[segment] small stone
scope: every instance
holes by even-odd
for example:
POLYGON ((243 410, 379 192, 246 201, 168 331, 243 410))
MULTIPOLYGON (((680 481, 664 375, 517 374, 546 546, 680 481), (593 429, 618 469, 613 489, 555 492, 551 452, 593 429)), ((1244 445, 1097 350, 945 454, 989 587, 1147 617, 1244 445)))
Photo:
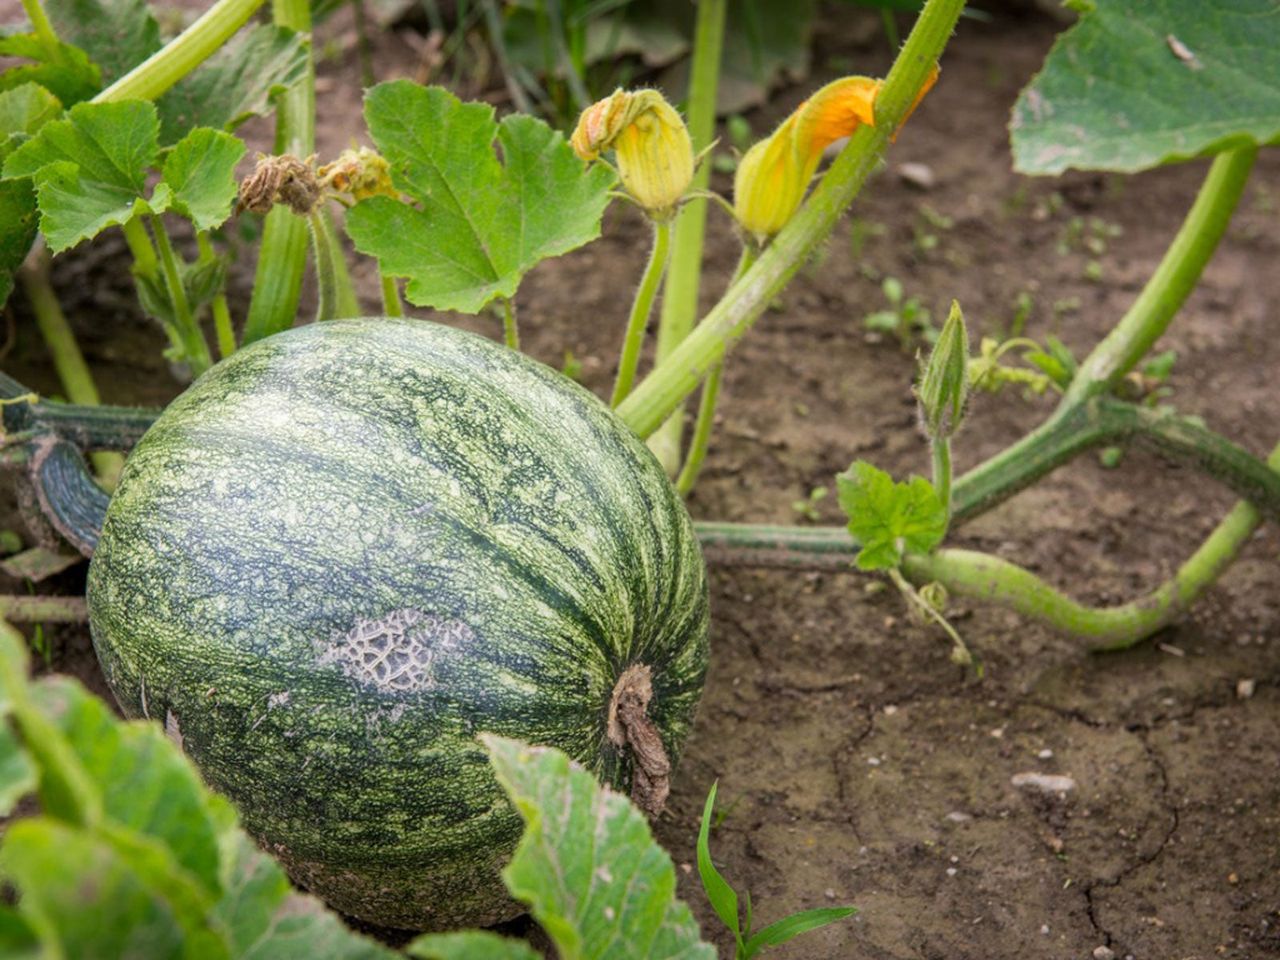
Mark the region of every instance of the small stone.
POLYGON ((1075 789, 1076 783, 1071 777, 1063 775, 1049 775, 1032 772, 1022 772, 1014 775, 1011 779, 1012 785, 1019 788, 1030 788, 1046 793, 1065 793, 1075 789))
POLYGON ((1092 951, 1093 960, 1114 960, 1115 954, 1113 950, 1106 946, 1099 946, 1092 951))
POLYGON ((954 867, 950 867, 946 869, 947 876, 952 877, 956 876, 958 870, 954 867))
POLYGON ((891 716, 895 715, 899 712, 899 708, 896 705, 890 704, 883 707, 883 713, 887 716, 891 716))
POLYGON ((880 766, 881 762, 880 758, 874 757, 869 757, 867 761, 868 765, 873 766, 880 766))
POLYGON ((1185 651, 1179 647, 1166 643, 1158 643, 1156 648, 1167 654, 1181 658, 1186 656, 1185 651))
POLYGON ((1039 759, 1045 760, 1052 759, 1054 755, 1053 750, 1045 748, 1039 751, 1037 755, 1039 759))
POLYGON ((936 177, 931 167, 927 164, 915 162, 901 163, 897 168, 897 173, 900 179, 908 185, 923 191, 931 190, 936 185, 936 177))
POLYGON ((946 815, 945 819, 952 822, 960 823, 967 822, 973 819, 971 815, 960 811, 952 811, 947 814, 946 815))
POLYGON ((836 891, 832 888, 829 887, 824 890, 824 896, 829 900, 834 900, 836 897, 836 891))
POLYGON ((1233 872, 1228 875, 1227 879, 1229 884, 1234 885, 1238 885, 1239 881, 1239 877, 1237 873, 1233 872))
POLYGON ((1252 698, 1256 690, 1256 680, 1251 678, 1239 679, 1236 685, 1236 695, 1239 700, 1246 700, 1252 698))
POLYGON ((687 862, 682 862, 680 865, 681 870, 686 874, 690 874, 692 871, 692 865, 687 862))
POLYGON ((1043 924, 1040 929, 1040 934, 1044 936, 1050 935, 1050 928, 1047 924, 1043 924))
POLYGON ((1005 731, 1004 728, 995 728, 990 731, 990 736, 997 739, 1003 739, 1005 731))

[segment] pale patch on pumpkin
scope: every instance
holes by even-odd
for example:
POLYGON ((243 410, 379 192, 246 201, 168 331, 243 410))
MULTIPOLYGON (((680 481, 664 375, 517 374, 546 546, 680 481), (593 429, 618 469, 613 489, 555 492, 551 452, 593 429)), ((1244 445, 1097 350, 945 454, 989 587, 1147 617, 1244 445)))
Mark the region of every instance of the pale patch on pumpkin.
POLYGON ((393 611, 377 619, 359 619, 349 632, 334 639, 320 651, 319 664, 337 664, 345 674, 363 685, 387 692, 419 692, 437 687, 436 667, 441 659, 469 645, 475 635, 470 627, 462 621, 441 617, 410 608, 393 611))

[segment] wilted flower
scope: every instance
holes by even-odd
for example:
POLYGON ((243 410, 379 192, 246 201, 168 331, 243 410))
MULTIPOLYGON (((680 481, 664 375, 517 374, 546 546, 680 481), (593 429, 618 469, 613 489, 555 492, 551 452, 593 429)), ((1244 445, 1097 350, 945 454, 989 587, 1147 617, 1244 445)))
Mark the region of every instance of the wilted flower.
MULTIPOLYGON (((755 144, 740 161, 735 179, 734 206, 739 223, 761 243, 780 231, 792 217, 799 206, 827 147, 836 141, 853 133, 859 124, 875 124, 875 102, 884 81, 853 75, 837 80, 823 87, 801 105, 766 139, 755 144)), ((936 68, 921 93, 921 98, 932 85, 937 76, 936 68)))
POLYGON ((570 142, 579 157, 589 161, 597 159, 603 152, 613 149, 619 174, 628 194, 656 220, 665 220, 671 216, 692 181, 694 169, 694 156, 688 131, 678 113, 657 90, 619 91, 590 106, 582 114, 570 142))
POLYGON ((300 216, 308 216, 321 200, 322 193, 314 167, 314 155, 303 160, 289 154, 270 156, 260 154, 253 172, 240 183, 237 212, 246 210, 266 214, 276 204, 283 204, 300 216))
POLYGON ((357 201, 380 195, 399 199, 399 193, 392 184, 388 161, 372 148, 362 147, 344 150, 336 160, 319 168, 317 172, 321 185, 336 192, 349 194, 357 201))

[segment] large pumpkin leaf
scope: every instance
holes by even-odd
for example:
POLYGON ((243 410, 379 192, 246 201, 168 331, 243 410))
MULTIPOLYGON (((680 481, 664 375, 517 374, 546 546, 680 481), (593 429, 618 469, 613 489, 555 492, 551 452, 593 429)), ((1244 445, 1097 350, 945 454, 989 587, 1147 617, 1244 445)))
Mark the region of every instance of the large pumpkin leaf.
MULTIPOLYGON (((11 823, 0 846, 0 877, 17 888, 17 912, 0 910, 0 956, 64 956, 87 960, 127 957, 234 957, 238 960, 393 960, 393 952, 346 929, 317 899, 292 891, 280 867, 237 827, 234 811, 225 800, 208 792, 180 750, 151 722, 119 722, 105 705, 71 680, 46 681, 33 686, 26 681, 27 660, 21 636, 0 621, 0 713, 11 710, 32 764, 38 768, 43 815, 11 823)), ((0 795, 21 792, 32 785, 30 775, 12 767, 6 756, 7 727, 0 729, 0 795)), ((178 719, 169 717, 169 729, 180 734, 178 719)))
POLYGON ((1248 143, 1272 143, 1280 139, 1280 5, 1273 0, 1150 0, 1076 0, 1084 15, 1053 46, 1042 70, 1017 99, 1010 124, 1015 168, 1027 174, 1055 174, 1069 168, 1131 172, 1248 143))
POLYGON ((175 142, 193 127, 204 126, 230 131, 250 116, 267 112, 272 97, 300 80, 305 74, 310 46, 303 36, 286 28, 263 24, 243 34, 221 49, 198 69, 184 78, 157 101, 161 124, 161 142, 166 145, 175 142))
POLYGON ((366 95, 365 112, 371 136, 391 166, 395 186, 421 205, 420 209, 383 196, 359 202, 347 215, 346 226, 359 251, 377 257, 385 274, 408 278, 407 297, 416 304, 475 313, 496 297, 512 297, 523 275, 542 259, 567 252, 597 237, 613 176, 599 165, 584 169, 560 134, 532 116, 509 116, 497 125, 490 105, 464 104, 443 88, 425 88, 406 80, 377 85, 366 95), (495 135, 502 151, 502 164, 493 151, 495 135))
POLYGON ((503 876, 513 895, 530 906, 532 914, 555 943, 560 956, 577 960, 617 960, 678 957, 684 960, 715 960, 714 948, 701 940, 698 928, 686 904, 676 898, 676 876, 670 857, 653 839, 645 818, 626 798, 600 786, 590 773, 571 763, 564 753, 487 735, 483 738, 499 781, 525 820, 525 832, 503 876))
POLYGON ((110 84, 161 48, 159 25, 144 0, 44 0, 44 7, 59 37, 85 51, 93 62, 100 66, 104 83, 110 84))

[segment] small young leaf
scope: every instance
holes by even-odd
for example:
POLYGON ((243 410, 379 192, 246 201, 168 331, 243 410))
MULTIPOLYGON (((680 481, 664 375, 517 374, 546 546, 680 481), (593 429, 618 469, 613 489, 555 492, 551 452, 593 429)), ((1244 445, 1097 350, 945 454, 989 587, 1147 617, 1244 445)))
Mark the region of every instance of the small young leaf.
POLYGON ((541 955, 526 942, 503 937, 487 931, 462 931, 451 933, 422 935, 412 942, 404 949, 408 955, 423 960, 541 960, 541 955))
POLYGON ((564 253, 597 238, 613 175, 599 164, 585 169, 560 134, 533 117, 512 115, 496 125, 489 105, 462 102, 440 87, 425 88, 405 80, 377 85, 366 94, 365 113, 372 138, 391 166, 394 185, 421 205, 421 210, 387 197, 373 197, 354 206, 345 223, 358 250, 378 258, 384 273, 409 279, 406 295, 415 304, 475 313, 495 298, 513 296, 523 275, 542 259, 564 253), (502 164, 493 151, 495 135, 501 146, 502 164))
POLYGON ((720 920, 734 935, 736 941, 740 947, 743 942, 740 926, 738 898, 734 890, 716 869, 710 855, 709 838, 711 819, 717 791, 718 783, 713 783, 705 802, 696 850, 699 875, 708 900, 720 920))
POLYGON ((752 936, 745 946, 744 960, 748 960, 764 948, 782 944, 805 932, 822 927, 856 913, 856 909, 852 907, 835 907, 831 908, 818 908, 796 913, 773 923, 752 936))
POLYGON ((4 160, 3 178, 32 177, 36 183, 42 230, 53 253, 93 236, 109 226, 122 224, 139 212, 161 212, 170 202, 170 189, 162 181, 149 199, 144 199, 147 172, 157 158, 159 125, 154 106, 144 101, 75 105, 65 118, 45 124, 34 137, 16 149, 4 160))
POLYGON ((848 528, 862 548, 854 562, 863 570, 889 569, 899 565, 905 552, 927 553, 940 543, 946 531, 946 511, 932 485, 923 477, 913 476, 907 482, 895 483, 890 475, 864 461, 858 461, 837 477, 839 503, 849 519, 848 528))
POLYGON ((1137 4, 1123 0, 1097 0, 1053 46, 1041 71, 1019 96, 1010 125, 1015 168, 1026 174, 1057 174, 1069 168, 1131 172, 1248 143, 1275 143, 1280 136, 1280 85, 1270 81, 1280 74, 1280 6, 1273 3, 1242 3, 1237 0, 1166 0, 1137 4))
POLYGON ((645 818, 626 798, 601 787, 590 773, 572 764, 565 754, 550 748, 531 747, 492 735, 483 735, 496 775, 525 821, 525 832, 503 876, 513 895, 530 906, 532 914, 554 942, 561 956, 578 960, 642 960, 653 957, 680 957, 684 960, 715 960, 714 948, 700 940, 698 928, 687 906, 675 897, 676 877, 670 857, 654 842, 645 818))
POLYGON ((86 52, 91 60, 101 68, 103 84, 110 84, 157 51, 161 45, 159 26, 144 0, 44 0, 44 6, 58 36, 86 52))
POLYGON ((36 34, 16 34, 8 36, 0 36, 0 56, 33 61, 33 63, 15 67, 0 72, 0 90, 9 90, 28 83, 34 83, 49 90, 65 106, 87 100, 102 88, 100 70, 81 49, 64 43, 58 43, 52 54, 36 34))
POLYGON ((230 131, 251 116, 268 112, 272 97, 297 82, 305 75, 310 47, 303 35, 282 27, 263 24, 254 28, 221 49, 198 69, 188 75, 157 101, 161 124, 161 143, 167 145, 176 142, 190 129, 201 126, 230 131))
POLYGON ((171 149, 163 166, 162 181, 170 187, 173 195, 171 208, 192 220, 198 230, 206 231, 221 225, 229 216, 237 195, 235 168, 245 152, 245 146, 239 139, 226 133, 208 128, 198 128, 191 131, 171 149))

